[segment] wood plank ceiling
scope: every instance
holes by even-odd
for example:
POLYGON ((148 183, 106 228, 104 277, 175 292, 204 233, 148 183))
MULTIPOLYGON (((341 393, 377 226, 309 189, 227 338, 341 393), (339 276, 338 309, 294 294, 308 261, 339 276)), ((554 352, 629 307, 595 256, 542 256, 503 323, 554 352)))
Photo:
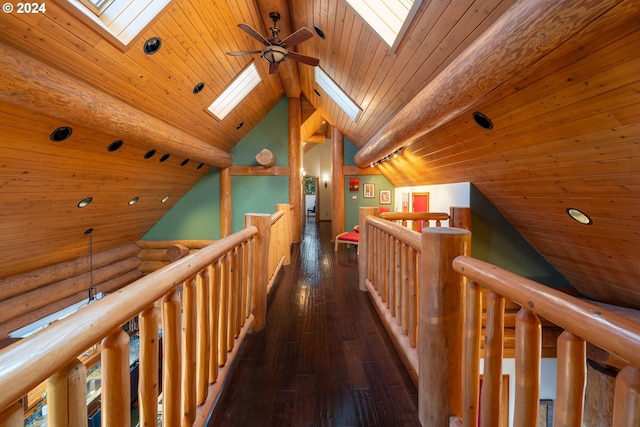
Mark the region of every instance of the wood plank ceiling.
MULTIPOLYGON (((397 50, 393 53, 343 0, 264 0, 214 1, 175 0, 122 52, 68 12, 66 0, 50 0, 45 14, 0 14, 0 44, 41 61, 46 74, 64 73, 194 138, 198 143, 228 152, 285 96, 296 89, 284 76, 299 75, 301 95, 317 112, 305 112, 311 122, 303 124, 304 135, 312 136, 323 120, 340 129, 357 148, 363 148, 386 123, 514 5, 515 0, 458 0, 450 2, 424 0, 397 50), (364 110, 355 123, 315 86, 312 67, 288 61, 279 75, 268 75, 266 63, 255 56, 230 57, 225 52, 258 49, 260 44, 236 26, 244 22, 267 35, 269 12, 276 8, 282 15, 283 36, 300 27, 319 27, 326 35, 298 44, 296 51, 320 59, 320 66, 364 110), (205 109, 251 61, 257 64, 263 81, 224 121, 217 120, 205 109), (152 56, 142 53, 143 42, 154 35, 163 39, 161 50, 152 56), (196 95, 192 90, 201 81, 205 89, 196 95)), ((620 1, 575 35, 547 55, 475 101, 475 107, 495 122, 491 132, 477 127, 467 110, 412 143, 399 160, 378 166, 394 186, 471 181, 563 275, 587 295, 613 303, 640 306, 640 264, 635 250, 640 233, 638 222, 639 159, 640 14, 637 0, 620 1), (594 217, 594 225, 587 227, 571 222, 563 209, 578 207, 594 217)), ((86 255, 83 231, 94 226, 98 251, 136 240, 211 167, 179 166, 187 158, 174 153, 166 164, 143 158, 148 149, 160 149, 157 140, 126 140, 123 149, 110 154, 104 147, 122 136, 105 121, 105 128, 64 119, 67 110, 97 108, 91 105, 67 105, 50 115, 18 103, 22 96, 0 70, 2 144, 0 148, 1 224, 4 238, 0 250, 0 278, 70 258, 86 255), (62 124, 74 127, 73 139, 60 144, 51 143, 49 133, 62 124), (142 202, 171 193, 171 203, 127 206, 135 188, 142 202), (96 204, 80 212, 75 206, 81 198, 95 194, 96 204)), ((435 101, 447 105, 446 95, 435 101)))

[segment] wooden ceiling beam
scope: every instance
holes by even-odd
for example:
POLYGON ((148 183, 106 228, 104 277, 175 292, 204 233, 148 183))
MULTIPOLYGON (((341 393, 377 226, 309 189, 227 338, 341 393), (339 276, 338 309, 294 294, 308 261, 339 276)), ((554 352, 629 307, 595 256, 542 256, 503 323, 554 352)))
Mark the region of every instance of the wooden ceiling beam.
POLYGON ((497 21, 394 116, 360 149, 354 158, 356 166, 363 167, 382 158, 401 146, 405 146, 478 104, 486 95, 532 64, 548 54, 606 11, 622 1, 620 0, 590 0, 586 2, 547 0, 534 0, 525 2, 517 2, 502 15, 497 21))
POLYGON ((61 120, 63 125, 78 124, 125 139, 130 139, 141 145, 156 149, 160 148, 170 153, 176 154, 217 167, 229 167, 232 162, 231 154, 174 127, 165 122, 83 82, 4 44, 0 43, 0 78, 3 88, 0 92, 0 99, 12 104, 31 109, 61 120))
MULTIPOLYGON (((280 31, 281 40, 293 32, 291 25, 291 20, 289 10, 289 5, 287 0, 260 0, 258 3, 260 14, 267 30, 274 25, 269 16, 270 12, 276 12, 280 13, 280 19, 277 24, 280 31)), ((279 69, 278 74, 284 91, 287 98, 300 98, 302 92, 299 72, 297 64, 294 60, 288 59, 281 63, 279 69)))

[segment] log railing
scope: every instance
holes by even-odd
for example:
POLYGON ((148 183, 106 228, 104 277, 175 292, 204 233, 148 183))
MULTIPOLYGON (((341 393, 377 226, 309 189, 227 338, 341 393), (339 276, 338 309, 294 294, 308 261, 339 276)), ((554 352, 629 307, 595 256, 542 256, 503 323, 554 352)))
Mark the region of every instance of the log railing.
POLYGON ((440 227, 442 221, 446 221, 450 219, 449 214, 445 213, 429 212, 385 212, 380 214, 381 218, 391 221, 397 221, 404 227, 408 227, 410 224, 410 230, 417 231, 422 228, 431 226, 431 220, 436 227, 440 227))
POLYGON ((23 426, 23 405, 18 401, 33 388, 48 378, 47 397, 49 426, 87 425, 86 386, 85 367, 76 360, 85 350, 100 342, 102 367, 101 424, 106 427, 130 425, 129 335, 120 327, 134 316, 138 316, 140 343, 138 401, 140 409, 140 425, 156 425, 161 391, 161 415, 164 426, 204 425, 240 342, 249 329, 258 329, 264 326, 266 311, 266 290, 269 279, 267 270, 272 215, 247 215, 245 229, 210 245, 138 280, 112 294, 93 302, 67 318, 58 321, 43 330, 0 351, 0 425, 11 427, 23 426), (162 390, 158 390, 160 369, 162 369, 162 390), (162 345, 162 360, 158 358, 160 341, 162 345), (159 340, 159 325, 163 329, 159 340))
POLYGON ((579 427, 582 423, 586 368, 586 342, 590 343, 623 359, 629 364, 617 374, 612 426, 640 426, 640 324, 635 320, 595 304, 576 298, 468 256, 460 256, 453 261, 454 270, 468 279, 466 287, 466 319, 464 332, 463 391, 462 412, 448 414, 460 417, 463 426, 476 426, 480 409, 482 427, 499 425, 502 370, 503 326, 505 298, 512 300, 522 307, 516 318, 516 365, 514 426, 537 426, 539 387, 541 330, 539 316, 565 329, 558 339, 558 363, 554 426, 579 427), (487 320, 484 357, 484 373, 480 408, 478 407, 482 302, 480 296, 482 286, 490 290, 487 300, 487 320))
MULTIPOLYGON (((360 288, 368 291, 381 318, 409 372, 417 384, 419 368, 418 346, 419 336, 419 295, 426 287, 424 283, 424 253, 430 251, 431 242, 424 241, 421 234, 406 227, 406 220, 414 221, 421 220, 426 222, 425 229, 430 221, 435 221, 435 230, 440 229, 442 221, 470 216, 467 208, 452 208, 452 215, 444 213, 383 213, 377 218, 377 208, 360 208, 360 256, 359 263, 361 283, 360 288), (403 221, 402 226, 396 221, 403 221)), ((442 228, 448 234, 457 235, 461 229, 442 228)), ((456 223, 470 225, 467 219, 459 219, 456 223)))
POLYGON ((269 265, 268 267, 269 281, 267 292, 269 292, 274 283, 278 273, 283 265, 290 265, 291 236, 290 231, 291 226, 290 223, 292 215, 290 205, 286 204, 276 205, 276 211, 271 217, 271 228, 269 244, 269 265))

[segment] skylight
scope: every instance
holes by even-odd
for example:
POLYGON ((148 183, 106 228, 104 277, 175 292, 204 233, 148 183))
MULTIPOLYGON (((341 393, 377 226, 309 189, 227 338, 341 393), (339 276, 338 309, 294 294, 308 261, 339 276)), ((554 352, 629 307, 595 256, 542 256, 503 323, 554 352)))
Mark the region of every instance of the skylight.
POLYGON ((347 0, 347 2, 388 45, 393 50, 401 38, 400 35, 404 34, 408 26, 420 5, 423 0, 347 0))
POLYGON ((72 11, 106 38, 118 46, 125 47, 144 30, 171 0, 67 0, 72 7, 72 11))
POLYGON ((315 81, 325 92, 329 96, 333 99, 344 112, 355 122, 362 111, 360 107, 353 101, 349 97, 320 67, 315 67, 315 81))
POLYGON ((230 85, 207 109, 216 116, 219 120, 223 120, 261 81, 261 78, 256 67, 253 61, 230 85))

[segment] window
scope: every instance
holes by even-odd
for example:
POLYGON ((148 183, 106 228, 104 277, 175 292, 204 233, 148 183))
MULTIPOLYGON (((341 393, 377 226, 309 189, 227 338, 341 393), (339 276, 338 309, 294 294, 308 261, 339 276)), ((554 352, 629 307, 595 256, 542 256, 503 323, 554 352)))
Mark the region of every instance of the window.
POLYGON ((374 31, 388 44, 392 51, 394 51, 411 21, 415 15, 422 2, 422 0, 348 0, 346 1, 374 31))
POLYGON ((355 122, 362 111, 360 107, 353 101, 347 95, 319 66, 314 68, 315 78, 316 83, 323 89, 328 96, 332 98, 345 113, 355 122))
POLYGON ((253 61, 207 109, 216 116, 219 120, 223 120, 261 81, 261 78, 253 61))

